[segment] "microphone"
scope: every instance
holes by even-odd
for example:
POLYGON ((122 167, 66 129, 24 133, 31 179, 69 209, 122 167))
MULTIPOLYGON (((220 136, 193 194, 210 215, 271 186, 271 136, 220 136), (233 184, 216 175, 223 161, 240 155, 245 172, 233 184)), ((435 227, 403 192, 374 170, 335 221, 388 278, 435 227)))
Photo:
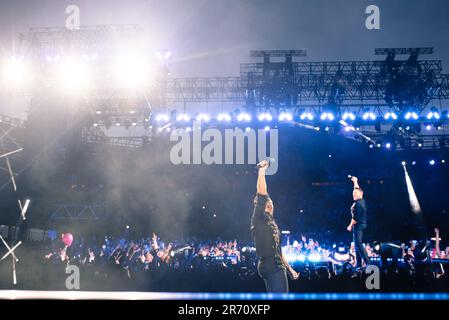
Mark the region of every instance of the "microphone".
MULTIPOLYGON (((268 168, 271 164, 271 163, 275 162, 275 159, 273 158, 268 158, 264 160, 268 161, 268 168)), ((259 162, 257 165, 257 168, 261 168, 261 164, 259 162)))

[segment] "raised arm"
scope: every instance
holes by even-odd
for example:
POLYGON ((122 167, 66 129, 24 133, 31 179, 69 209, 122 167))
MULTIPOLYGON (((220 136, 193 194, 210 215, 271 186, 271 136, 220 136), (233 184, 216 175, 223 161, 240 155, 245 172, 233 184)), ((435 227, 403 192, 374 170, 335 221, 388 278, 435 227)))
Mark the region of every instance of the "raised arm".
POLYGON ((439 229, 437 228, 434 229, 435 233, 435 237, 436 245, 435 243, 436 257, 439 258, 440 258, 441 254, 440 246, 439 229))
POLYGON ((268 161, 264 160, 263 161, 259 163, 259 167, 257 185, 257 193, 261 195, 266 195, 268 194, 267 189, 266 179, 265 176, 266 170, 268 167, 268 161))
POLYGON ((359 189, 360 187, 358 183, 358 178, 354 176, 352 176, 351 179, 352 183, 353 181, 354 189, 359 189))

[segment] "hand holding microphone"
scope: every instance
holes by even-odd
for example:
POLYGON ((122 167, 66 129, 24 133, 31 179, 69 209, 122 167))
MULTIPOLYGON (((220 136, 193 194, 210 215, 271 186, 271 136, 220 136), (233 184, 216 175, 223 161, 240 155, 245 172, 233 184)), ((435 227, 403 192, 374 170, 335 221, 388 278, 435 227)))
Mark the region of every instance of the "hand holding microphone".
POLYGON ((273 161, 274 163, 275 161, 275 159, 273 158, 269 158, 265 160, 263 160, 257 164, 257 168, 262 169, 267 169, 273 161))

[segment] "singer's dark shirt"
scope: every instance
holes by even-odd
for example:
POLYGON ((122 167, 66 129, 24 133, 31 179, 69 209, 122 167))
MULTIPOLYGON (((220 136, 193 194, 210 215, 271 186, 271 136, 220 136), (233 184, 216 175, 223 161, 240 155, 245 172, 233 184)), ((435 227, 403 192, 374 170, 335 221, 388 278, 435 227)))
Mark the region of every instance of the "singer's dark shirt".
POLYGON ((355 201, 351 209, 352 216, 355 221, 357 221, 357 225, 366 225, 367 223, 367 209, 366 202, 363 198, 355 201))
POLYGON ((265 213, 265 207, 269 197, 268 195, 257 194, 255 200, 255 204, 251 222, 251 229, 252 237, 255 243, 257 255, 258 255, 261 267, 265 273, 271 273, 283 268, 284 268, 281 259, 282 253, 280 243, 280 232, 278 227, 271 214, 265 213))

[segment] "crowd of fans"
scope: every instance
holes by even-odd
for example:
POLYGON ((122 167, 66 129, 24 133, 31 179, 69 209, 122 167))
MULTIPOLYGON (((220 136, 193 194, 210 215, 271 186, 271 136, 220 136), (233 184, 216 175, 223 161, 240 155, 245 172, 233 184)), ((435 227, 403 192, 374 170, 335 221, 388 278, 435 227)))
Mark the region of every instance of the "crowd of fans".
MULTIPOLYGON (((64 265, 73 264, 85 268, 92 268, 98 274, 107 274, 112 268, 119 271, 130 279, 146 273, 200 273, 216 271, 227 271, 236 274, 240 277, 247 276, 254 276, 256 272, 257 256, 252 243, 243 243, 236 240, 226 241, 220 239, 213 241, 202 241, 195 239, 179 240, 171 242, 164 242, 154 232, 151 237, 138 240, 131 240, 126 237, 117 238, 109 237, 99 240, 88 241, 84 239, 78 239, 70 246, 64 246, 60 239, 53 240, 47 250, 44 258, 53 265, 64 265)), ((286 237, 282 249, 287 261, 298 269, 308 266, 320 264, 335 273, 335 266, 346 264, 353 268, 358 267, 356 264, 354 243, 347 245, 334 243, 330 244, 322 244, 316 240, 301 235, 298 240, 291 240, 286 237)), ((408 267, 413 269, 416 262, 423 262, 437 260, 442 261, 449 260, 449 245, 444 249, 440 248, 440 236, 437 228, 435 237, 425 241, 413 241, 395 245, 397 255, 389 255, 394 258, 398 258, 408 267)), ((379 244, 367 244, 364 245, 370 258, 374 261, 381 261, 381 249, 379 244)), ((438 276, 444 275, 444 267, 441 266, 438 276)))

